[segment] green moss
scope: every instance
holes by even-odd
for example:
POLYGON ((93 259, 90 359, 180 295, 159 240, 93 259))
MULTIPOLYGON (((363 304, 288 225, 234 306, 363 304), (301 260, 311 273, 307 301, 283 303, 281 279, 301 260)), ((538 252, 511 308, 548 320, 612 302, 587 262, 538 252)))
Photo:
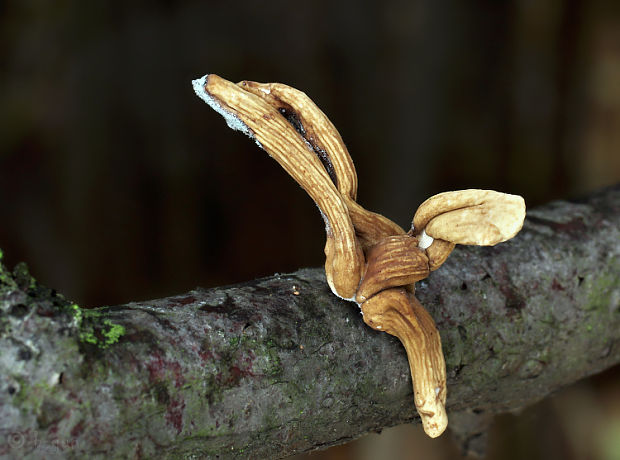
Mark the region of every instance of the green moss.
POLYGON ((96 345, 97 345, 99 341, 98 340, 92 332, 81 332, 80 335, 80 339, 82 342, 89 343, 96 345))
POLYGON ((79 330, 79 338, 81 342, 95 345, 101 349, 105 349, 117 342, 126 332, 125 328, 121 325, 115 323, 108 319, 102 319, 103 313, 98 310, 83 309, 76 304, 71 304, 70 309, 73 316, 76 326, 79 330))
POLYGON ((19 386, 19 390, 14 396, 14 401, 17 406, 22 406, 27 399, 29 394, 26 387, 26 382, 24 378, 20 375, 12 375, 13 380, 17 382, 19 386))
POLYGON ((32 290, 36 288, 36 281, 31 275, 28 268, 27 264, 23 262, 18 262, 15 266, 13 270, 13 277, 19 288, 23 290, 32 290))
MULTIPOLYGON (((6 285, 10 291, 11 290, 18 288, 12 275, 1 262, 2 257, 0 257, 0 285, 6 285)), ((1 249, 0 252, 1 255, 1 249)))
POLYGON ((83 318, 82 311, 82 309, 76 304, 72 304, 70 307, 71 311, 72 309, 73 316, 77 326, 81 326, 83 318))
POLYGON ((108 327, 107 331, 104 331, 105 341, 105 346, 111 345, 119 341, 119 338, 125 334, 125 328, 121 325, 113 323, 109 320, 104 320, 104 324, 108 327))

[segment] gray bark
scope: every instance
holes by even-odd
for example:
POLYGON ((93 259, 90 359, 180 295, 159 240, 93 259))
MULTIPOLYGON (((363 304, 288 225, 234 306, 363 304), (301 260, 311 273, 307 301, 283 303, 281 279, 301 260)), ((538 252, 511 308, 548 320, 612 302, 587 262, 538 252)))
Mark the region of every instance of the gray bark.
MULTIPOLYGON (((411 381, 405 352, 396 338, 365 327, 357 306, 334 297, 327 287, 322 269, 306 269, 227 287, 197 290, 164 299, 88 310, 71 305, 62 296, 34 281, 21 264, 11 273, 0 264, 0 455, 9 458, 84 458, 275 458, 338 444, 389 426, 419 421, 413 403, 411 381)), ((577 202, 554 202, 529 212, 523 230, 515 239, 495 247, 458 247, 440 269, 418 284, 417 295, 438 323, 447 364, 449 427, 456 428, 465 443, 475 439, 478 423, 474 418, 522 408, 562 387, 620 362, 620 184, 577 202)))

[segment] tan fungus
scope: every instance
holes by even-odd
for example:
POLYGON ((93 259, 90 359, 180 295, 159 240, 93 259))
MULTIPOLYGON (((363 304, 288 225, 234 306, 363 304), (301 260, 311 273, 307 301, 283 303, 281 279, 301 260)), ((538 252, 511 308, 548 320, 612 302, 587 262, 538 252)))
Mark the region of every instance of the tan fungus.
POLYGON ((367 325, 398 337, 406 349, 413 383, 414 401, 426 433, 432 437, 439 436, 447 427, 446 400, 446 371, 439 333, 432 318, 415 297, 415 282, 425 278, 443 263, 457 244, 493 245, 513 237, 521 228, 525 214, 525 204, 521 197, 488 190, 467 190, 441 193, 426 200, 415 213, 411 230, 408 234, 398 225, 380 214, 370 212, 357 203, 357 178, 354 165, 339 133, 327 117, 305 93, 280 83, 261 83, 243 81, 236 85, 212 74, 193 82, 196 93, 224 117, 229 125, 248 134, 294 178, 312 198, 320 209, 326 224, 325 269, 327 281, 333 293, 342 298, 357 302, 367 325))

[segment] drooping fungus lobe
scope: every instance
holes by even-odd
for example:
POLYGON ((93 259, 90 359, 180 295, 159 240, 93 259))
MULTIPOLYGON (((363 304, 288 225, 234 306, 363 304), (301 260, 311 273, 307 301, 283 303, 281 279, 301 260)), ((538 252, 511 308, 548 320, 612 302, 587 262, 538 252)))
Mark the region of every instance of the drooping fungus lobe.
POLYGON ((397 336, 406 348, 413 383, 414 401, 426 433, 432 437, 439 436, 447 427, 446 400, 446 372, 439 333, 432 318, 415 297, 415 282, 425 278, 443 263, 457 244, 494 245, 512 238, 521 228, 525 215, 525 205, 522 197, 486 190, 467 190, 441 193, 426 200, 415 213, 410 231, 406 232, 399 226, 382 215, 368 211, 357 203, 357 178, 353 162, 337 130, 325 115, 305 93, 280 83, 265 84, 247 81, 235 84, 212 74, 193 81, 195 93, 225 118, 229 126, 250 136, 294 178, 318 205, 326 227, 325 266, 326 277, 333 294, 360 305, 364 320, 370 327, 397 336))

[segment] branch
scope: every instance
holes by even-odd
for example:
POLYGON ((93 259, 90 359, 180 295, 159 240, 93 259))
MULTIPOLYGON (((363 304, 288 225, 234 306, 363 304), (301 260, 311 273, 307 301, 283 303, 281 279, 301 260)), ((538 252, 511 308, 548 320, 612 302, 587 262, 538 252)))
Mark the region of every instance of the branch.
MULTIPOLYGON (((82 309, 34 281, 21 263, 11 274, 0 264, 0 455, 19 457, 52 449, 68 458, 139 458, 162 457, 275 458, 338 444, 382 428, 417 420, 406 353, 396 338, 364 326, 357 306, 332 296, 321 269, 307 269, 227 287, 200 289, 169 298, 90 310, 82 309)), ((620 184, 577 202, 554 202, 530 212, 520 236, 497 247, 458 247, 442 268, 418 285, 417 295, 438 323, 447 363, 449 426, 471 437, 473 430, 467 414, 492 414, 522 408, 541 399, 558 388, 619 363, 620 354, 620 184)))

